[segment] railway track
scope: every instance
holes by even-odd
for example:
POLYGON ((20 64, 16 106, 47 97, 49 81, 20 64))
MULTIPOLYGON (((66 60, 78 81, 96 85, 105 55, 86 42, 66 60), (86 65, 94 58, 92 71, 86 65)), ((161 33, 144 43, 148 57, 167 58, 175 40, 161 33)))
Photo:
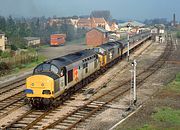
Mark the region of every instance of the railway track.
POLYGON ((25 85, 25 83, 26 77, 21 79, 20 79, 8 84, 4 85, 0 87, 0 95, 7 93, 12 90, 14 90, 24 85, 25 85))
MULTIPOLYGON (((129 87, 127 87, 130 81, 130 79, 129 79, 125 81, 111 90, 96 98, 89 101, 83 105, 74 107, 72 111, 65 115, 61 117, 57 118, 57 120, 50 124, 46 124, 46 126, 42 128, 44 129, 71 129, 76 127, 87 119, 95 115, 100 111, 105 108, 107 107, 105 106, 129 91, 129 87), (107 97, 108 95, 108 100, 105 101, 103 98, 106 96, 107 97), (119 92, 121 93, 116 93, 119 92)), ((13 129, 17 128, 22 129, 37 129, 39 125, 43 122, 44 122, 44 119, 50 118, 52 113, 56 113, 61 110, 61 106, 58 107, 47 111, 39 111, 33 110, 27 112, 20 117, 9 125, 4 128, 5 129, 13 129)), ((163 54, 150 66, 145 70, 137 75, 137 84, 140 84, 153 74, 160 68, 164 65, 164 64, 171 52, 170 50, 172 49, 172 44, 168 44, 167 45, 163 54)), ((171 41, 167 41, 169 42, 171 43, 171 41)))
MULTIPOLYGON (((130 79, 119 86, 104 94, 91 101, 84 105, 60 119, 55 121, 55 122, 43 128, 43 130, 50 129, 62 129, 69 130, 74 128, 79 124, 83 122, 87 119, 94 115, 99 111, 105 107, 105 106, 113 101, 123 95, 131 89, 128 86, 129 81, 130 83, 130 79), (109 100, 102 102, 102 98, 105 96, 109 95, 110 93, 111 98, 109 98, 109 100), (119 88, 122 88, 123 86, 123 92, 121 89, 121 92, 117 94, 113 94, 111 93, 115 91, 117 92, 119 88), (111 96, 111 95, 115 95, 116 96, 111 96)), ((137 83, 138 85, 145 81, 145 80, 153 74, 164 65, 165 61, 168 60, 169 55, 170 57, 172 46, 172 38, 171 40, 167 42, 170 42, 170 44, 167 44, 163 54, 150 66, 145 70, 137 75, 137 83), (163 60, 163 61, 160 60, 164 59, 163 60)), ((140 87, 139 85, 138 88, 140 87)))
POLYGON ((16 110, 25 105, 24 102, 25 95, 24 94, 23 89, 23 85, 25 85, 25 78, 20 78, 22 79, 19 79, 15 81, 5 85, 1 86, 0 89, 0 118, 3 118, 16 110), (22 87, 22 91, 21 89, 22 87))
POLYGON ((9 114, 13 111, 14 111, 19 108, 23 106, 24 104, 24 100, 25 96, 23 92, 23 91, 20 92, 15 94, 0 101, 0 116, 1 118, 9 114))

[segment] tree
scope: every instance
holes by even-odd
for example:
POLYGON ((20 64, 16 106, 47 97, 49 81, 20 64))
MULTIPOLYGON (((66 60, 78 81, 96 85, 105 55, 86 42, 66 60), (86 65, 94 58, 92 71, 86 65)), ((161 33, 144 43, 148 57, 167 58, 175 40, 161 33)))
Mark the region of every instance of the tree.
POLYGON ((17 46, 13 44, 11 46, 11 50, 15 51, 18 50, 17 46))
POLYGON ((6 28, 6 19, 4 17, 0 16, 0 30, 4 32, 5 32, 6 28))
POLYGON ((15 31, 16 27, 15 23, 12 17, 10 15, 7 20, 7 26, 6 31, 8 36, 12 36, 15 31))
POLYGON ((63 32, 61 33, 65 33, 67 37, 66 36, 67 41, 71 41, 72 40, 75 38, 75 31, 74 26, 66 23, 64 23, 63 25, 62 23, 60 30, 63 32))
POLYGON ((106 10, 101 10, 99 11, 92 11, 90 16, 92 17, 99 18, 103 18, 107 21, 110 21, 112 19, 110 11, 106 10))

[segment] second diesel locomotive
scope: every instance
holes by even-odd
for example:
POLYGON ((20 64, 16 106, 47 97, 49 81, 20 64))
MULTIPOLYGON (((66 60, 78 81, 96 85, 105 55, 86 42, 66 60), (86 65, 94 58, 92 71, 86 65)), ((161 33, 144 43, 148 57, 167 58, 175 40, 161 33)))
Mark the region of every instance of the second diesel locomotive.
MULTIPOLYGON (((93 76, 93 74, 102 69, 113 62, 114 61, 127 53, 127 40, 119 40, 121 41, 110 42, 101 45, 95 48, 91 49, 84 50, 53 59, 46 61, 43 63, 34 68, 33 75, 27 78, 26 83, 26 89, 25 91, 27 99, 29 104, 33 106, 33 107, 48 106, 52 105, 55 101, 55 99, 59 97, 67 90, 75 86, 75 87, 84 83, 89 76, 93 76)), ((147 40, 151 36, 149 31, 130 37, 130 50, 131 50, 137 46, 143 41, 147 40)))

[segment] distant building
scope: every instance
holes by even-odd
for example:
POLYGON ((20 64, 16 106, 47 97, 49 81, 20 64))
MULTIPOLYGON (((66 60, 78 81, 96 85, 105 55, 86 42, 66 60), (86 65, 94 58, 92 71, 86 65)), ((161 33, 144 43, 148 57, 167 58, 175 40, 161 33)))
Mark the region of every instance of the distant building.
POLYGON ((108 24, 110 28, 109 32, 110 31, 117 31, 119 29, 118 25, 114 22, 108 22, 108 24))
POLYGON ((165 40, 165 25, 161 24, 159 24, 155 25, 152 29, 151 27, 151 32, 155 41, 161 43, 163 43, 165 40))
POLYGON ((173 14, 173 21, 172 26, 176 27, 176 16, 177 15, 173 14))
POLYGON ((7 37, 5 37, 5 34, 0 32, 0 50, 5 51, 5 47, 7 42, 7 37))
POLYGON ((38 46, 41 42, 40 38, 38 37, 24 37, 25 43, 26 41, 27 46, 38 46))
POLYGON ((72 25, 76 28, 77 28, 77 24, 79 19, 77 18, 78 19, 68 18, 63 18, 65 19, 61 18, 52 18, 54 19, 49 19, 49 21, 47 23, 50 25, 48 26, 53 26, 54 25, 60 27, 58 26, 62 26, 62 24, 68 24, 72 25))
POLYGON ((108 25, 105 19, 103 18, 91 18, 92 29, 94 27, 100 27, 106 29, 107 24, 108 25))
POLYGON ((145 25, 145 24, 135 21, 128 21, 130 22, 121 23, 119 24, 120 32, 127 32, 130 28, 131 33, 139 33, 142 27, 143 29, 145 25))
POLYGON ((108 31, 103 28, 97 27, 95 28, 93 28, 86 33, 86 43, 89 47, 90 46, 94 47, 105 43, 109 40, 108 35, 108 31))
POLYGON ((121 23, 120 22, 119 27, 127 27, 128 26, 133 28, 136 27, 144 27, 145 25, 145 24, 135 21, 128 21, 130 22, 121 23))
POLYGON ((80 28, 90 29, 98 27, 105 29, 109 31, 113 31, 117 28, 119 27, 114 23, 110 23, 110 26, 108 23, 104 18, 97 18, 91 17, 93 18, 80 18, 78 22, 77 23, 77 27, 80 28))
POLYGON ((80 28, 91 29, 92 27, 92 22, 90 18, 80 18, 77 23, 77 27, 80 28))

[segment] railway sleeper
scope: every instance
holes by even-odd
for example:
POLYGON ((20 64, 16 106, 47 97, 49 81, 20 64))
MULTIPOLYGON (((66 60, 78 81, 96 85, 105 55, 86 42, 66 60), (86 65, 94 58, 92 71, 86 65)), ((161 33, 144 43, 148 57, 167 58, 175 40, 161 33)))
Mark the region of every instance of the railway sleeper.
MULTIPOLYGON (((69 127, 62 125, 59 125, 55 126, 53 129, 52 127, 52 130, 56 130, 57 128, 57 130, 62 129, 67 129, 69 127)), ((47 129, 50 130, 51 130, 51 129, 47 129)))
POLYGON ((70 120, 66 119, 62 122, 64 123, 71 124, 76 122, 78 120, 70 120))

